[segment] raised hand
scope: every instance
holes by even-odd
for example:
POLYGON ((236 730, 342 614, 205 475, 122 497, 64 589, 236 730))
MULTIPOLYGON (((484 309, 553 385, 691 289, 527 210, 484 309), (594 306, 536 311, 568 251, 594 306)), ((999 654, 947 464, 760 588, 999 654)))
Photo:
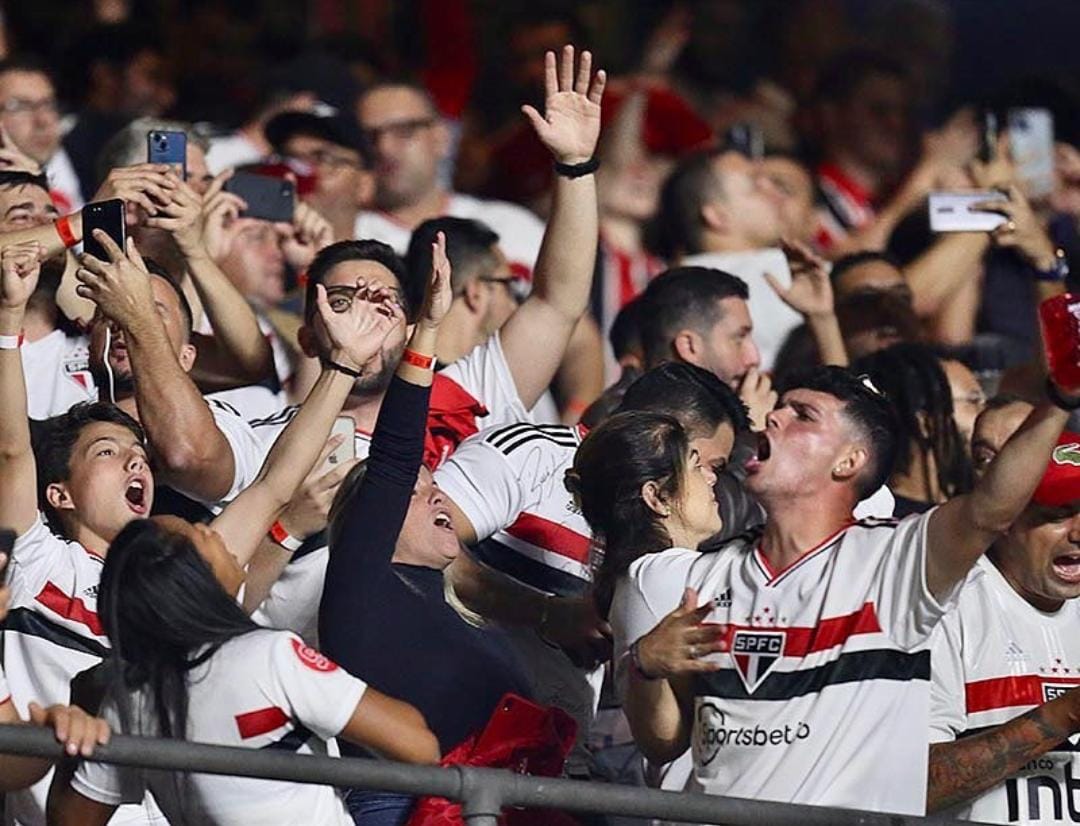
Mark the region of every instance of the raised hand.
POLYGON ((437 327, 448 312, 453 300, 451 280, 451 266, 446 254, 446 242, 444 233, 438 232, 432 246, 432 270, 419 317, 419 322, 430 327, 437 327))
POLYGON ((385 286, 378 285, 369 287, 364 279, 358 278, 353 288, 354 292, 351 301, 335 302, 332 308, 324 284, 316 285, 317 308, 330 340, 332 362, 360 373, 366 364, 379 353, 387 337, 400 324, 404 323, 404 313, 394 292, 385 286))
POLYGON ((834 299, 828 263, 809 249, 806 245, 793 240, 783 242, 782 246, 791 272, 791 283, 789 287, 783 287, 772 274, 766 273, 765 278, 778 297, 796 311, 807 318, 828 316, 834 313, 834 299))
POLYGON ((582 163, 593 157, 599 137, 601 102, 607 74, 602 70, 592 73, 592 54, 588 51, 582 52, 576 78, 574 71, 574 46, 568 45, 563 48, 557 67, 555 53, 550 51, 545 54, 545 112, 542 117, 533 106, 523 105, 520 109, 529 119, 540 138, 558 162, 568 164, 582 163))
POLYGON ((309 205, 301 201, 296 201, 293 224, 275 224, 281 239, 281 250, 288 264, 298 270, 304 270, 311 264, 319 251, 333 242, 333 230, 324 217, 309 205))
POLYGON ((1056 248, 1039 218, 1032 209, 1027 199, 1014 183, 1007 187, 1008 200, 983 201, 973 204, 970 209, 998 213, 1008 219, 990 233, 993 243, 1000 247, 1013 248, 1035 268, 1041 270, 1050 270, 1056 264, 1056 248))
POLYGON ((33 175, 40 175, 43 171, 41 165, 18 147, 4 127, 0 124, 0 168, 4 171, 15 171, 26 172, 33 175))
POLYGON ((751 368, 742 380, 738 389, 738 396, 747 409, 751 424, 751 428, 756 431, 764 430, 766 426, 766 417, 775 407, 778 400, 778 395, 772 386, 770 377, 755 368, 751 368))
POLYGON ((43 245, 36 241, 5 245, 0 253, 0 307, 7 309, 23 309, 36 288, 40 273, 40 267, 44 251, 43 245))
POLYGON ((204 249, 203 236, 202 198, 184 181, 170 171, 167 175, 173 188, 165 191, 168 197, 158 208, 155 214, 146 221, 147 226, 164 230, 170 232, 184 256, 189 256, 204 249))
MULTIPOLYGON (((147 215, 155 215, 161 206, 171 201, 171 193, 176 187, 179 180, 172 166, 165 164, 139 164, 131 166, 112 168, 92 200, 96 201, 118 199, 141 206, 147 215)), ((129 224, 134 219, 129 218, 129 224)))
POLYGON ((719 670, 721 666, 714 661, 704 658, 724 650, 722 642, 723 632, 721 626, 713 624, 704 624, 704 620, 713 609, 712 603, 697 606, 697 592, 687 587, 680 605, 661 620, 655 628, 636 642, 637 662, 646 678, 665 678, 682 674, 706 672, 719 670))
POLYGON ((94 230, 94 236, 108 253, 109 261, 104 262, 89 254, 82 254, 80 267, 76 272, 76 277, 80 283, 76 289, 78 294, 95 302, 103 315, 124 330, 128 330, 157 316, 147 268, 135 246, 133 239, 128 238, 126 251, 122 251, 104 230, 94 230))

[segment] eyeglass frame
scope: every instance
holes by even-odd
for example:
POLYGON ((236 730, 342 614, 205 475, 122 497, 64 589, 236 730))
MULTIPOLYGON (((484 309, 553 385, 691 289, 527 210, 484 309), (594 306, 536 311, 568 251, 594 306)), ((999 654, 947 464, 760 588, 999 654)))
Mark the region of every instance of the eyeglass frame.
POLYGON ((56 115, 60 113, 59 101, 54 97, 34 101, 23 98, 15 97, 0 104, 0 112, 7 115, 18 116, 35 114, 40 111, 46 111, 56 115))

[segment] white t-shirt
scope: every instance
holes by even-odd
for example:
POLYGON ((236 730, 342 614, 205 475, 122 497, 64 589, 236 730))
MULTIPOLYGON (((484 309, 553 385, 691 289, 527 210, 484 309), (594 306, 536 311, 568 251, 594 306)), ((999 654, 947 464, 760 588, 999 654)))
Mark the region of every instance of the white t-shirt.
POLYGON ((27 391, 28 416, 32 419, 41 420, 62 414, 78 403, 97 400, 97 389, 89 368, 89 339, 85 336, 69 336, 59 329, 36 341, 23 343, 20 352, 27 391))
POLYGON ((0 667, 0 706, 7 702, 11 701, 11 694, 7 684, 3 669, 4 668, 0 667))
MULTIPOLYGON (((188 741, 244 748, 285 750, 299 754, 326 754, 326 741, 341 733, 366 690, 367 685, 288 632, 257 631, 233 639, 223 645, 207 662, 193 670, 188 683, 188 741)), ((81 795, 108 805, 139 800, 151 790, 171 823, 222 826, 256 824, 322 824, 352 826, 352 821, 338 792, 329 786, 205 774, 178 774, 82 761, 71 783, 81 795)), ((141 693, 131 699, 139 717, 135 733, 154 735, 157 731, 149 695, 141 693)), ((119 716, 113 704, 107 701, 103 715, 119 731, 119 716)))
POLYGON ((227 135, 211 139, 209 149, 206 154, 206 164, 211 174, 216 175, 228 168, 232 168, 261 161, 263 157, 262 152, 241 133, 237 132, 227 135))
POLYGON ((680 603, 685 587, 696 588, 700 602, 715 601, 707 622, 723 625, 729 651, 713 655, 721 670, 694 678, 693 771, 687 788, 718 795, 914 814, 925 812, 929 714, 930 634, 954 601, 958 586, 940 603, 925 586, 926 530, 931 512, 901 522, 867 521, 843 528, 783 571, 773 572, 751 540, 736 540, 718 552, 699 555, 681 548, 637 559, 617 587, 612 613, 617 652, 624 652, 641 628, 651 628, 680 603))
MULTIPOLYGON (((499 246, 516 272, 527 275, 533 271, 544 233, 544 225, 536 215, 521 206, 499 200, 483 200, 459 193, 451 193, 448 197, 445 216, 478 220, 499 234, 499 246)), ((382 211, 363 211, 357 217, 354 234, 356 239, 374 239, 389 244, 400 256, 405 254, 413 230, 382 211)))
POLYGON ((465 441, 435 473, 435 481, 467 516, 480 540, 473 551, 480 561, 541 591, 564 596, 578 596, 584 593, 592 579, 592 533, 562 481, 585 432, 581 426, 515 424, 487 429, 465 441))
MULTIPOLYGON (((50 195, 62 214, 69 214, 82 208, 84 201, 78 177, 71 160, 65 149, 61 146, 45 165, 45 172, 49 181, 50 195)), ((92 197, 92 192, 87 194, 92 197)))
MULTIPOLYGON (((1003 724, 1080 685, 1080 599, 1069 600, 1056 613, 1041 612, 1017 594, 992 562, 984 558, 979 562, 955 609, 946 617, 934 639, 930 742, 946 742, 1003 724)), ((950 817, 981 822, 1039 824, 1080 822, 1080 735, 1075 734, 1053 751, 1029 763, 1016 775, 949 813, 950 817)))
MULTIPOLYGON (((257 324, 270 345, 275 369, 275 379, 262 384, 248 385, 210 394, 206 398, 220 400, 231 406, 247 421, 271 417, 288 406, 288 396, 286 390, 292 380, 295 370, 290 352, 272 324, 261 312, 256 311, 257 324)), ((213 330, 205 316, 197 328, 200 333, 211 335, 213 330)))
POLYGON ((753 325, 753 339, 760 351, 761 361, 760 370, 771 371, 780 349, 791 331, 803 323, 802 316, 782 301, 764 278, 765 273, 773 274, 782 285, 790 284, 790 270, 782 251, 778 249, 762 249, 742 252, 724 253, 705 253, 686 257, 679 263, 683 266, 698 266, 715 268, 737 276, 745 282, 749 289, 748 309, 753 325))
MULTIPOLYGON (((71 702, 70 680, 80 673, 97 665, 108 652, 108 643, 95 610, 103 559, 77 543, 64 540, 51 533, 40 517, 31 528, 15 540, 6 580, 11 589, 11 606, 4 627, 3 663, 15 708, 27 720, 30 700, 44 707, 71 702)), ((52 773, 30 788, 8 795, 8 820, 24 826, 45 826, 45 805, 52 773)), ((165 823, 151 800, 145 804, 123 808, 111 823, 165 823)))
MULTIPOLYGON (((287 629, 299 634, 310 644, 317 646, 317 620, 329 551, 322 540, 314 549, 305 548, 298 552, 271 589, 268 596, 252 616, 255 621, 273 628, 287 629)), ((528 414, 519 396, 496 333, 462 359, 444 368, 437 376, 453 382, 489 410, 489 415, 477 419, 476 427, 528 420, 528 414)), ((251 423, 267 454, 298 408, 292 407, 271 418, 251 423)), ((356 435, 356 457, 366 459, 370 446, 370 434, 358 431, 356 435)))

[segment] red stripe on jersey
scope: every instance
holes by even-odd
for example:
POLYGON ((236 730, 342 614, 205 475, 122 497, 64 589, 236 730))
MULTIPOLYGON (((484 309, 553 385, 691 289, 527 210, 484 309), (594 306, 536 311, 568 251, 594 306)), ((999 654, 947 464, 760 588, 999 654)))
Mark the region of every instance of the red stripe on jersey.
POLYGON ((11 695, 8 695, 1 700, 0 701, 0 706, 1 706, 11 701, 11 695))
POLYGON ((759 566, 769 579, 768 585, 774 585, 779 579, 799 566, 819 551, 823 550, 835 539, 855 522, 850 521, 810 549, 804 552, 792 562, 778 571, 774 570, 762 551, 760 544, 755 548, 754 553, 759 566))
POLYGON ((723 640, 730 651, 736 631, 784 632, 785 639, 782 656, 804 656, 813 653, 827 650, 844 643, 852 637, 864 634, 877 633, 882 630, 873 603, 867 601, 860 610, 847 615, 823 619, 814 627, 789 627, 762 624, 750 626, 726 625, 723 640))
POLYGON ((965 690, 967 713, 974 713, 1009 707, 1042 705, 1045 701, 1043 691, 1043 684, 1080 686, 1080 678, 1060 677, 1052 675, 1022 675, 986 679, 966 684, 965 690))
POLYGON ((104 632, 97 613, 87 608, 82 599, 68 595, 52 582, 47 582, 43 589, 36 597, 36 601, 66 619, 85 625, 95 636, 102 636, 104 632))
POLYGON ((241 739, 248 739, 271 732, 289 723, 290 719, 283 709, 277 707, 269 707, 258 710, 236 715, 235 719, 241 739))
POLYGON ((591 539, 559 524, 535 515, 522 513, 514 523, 505 529, 508 534, 526 542, 586 565, 590 559, 591 539))

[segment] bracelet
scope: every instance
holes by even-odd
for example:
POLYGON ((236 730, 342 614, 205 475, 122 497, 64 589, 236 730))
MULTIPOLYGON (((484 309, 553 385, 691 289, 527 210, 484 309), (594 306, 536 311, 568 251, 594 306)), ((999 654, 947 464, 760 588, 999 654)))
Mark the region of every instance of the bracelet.
POLYGON ((1076 397, 1065 397, 1052 379, 1048 377, 1046 380, 1046 392, 1049 399, 1056 407, 1063 410, 1072 412, 1080 409, 1080 396, 1076 397))
POLYGON ((18 335, 0 335, 0 350, 16 350, 20 348, 24 341, 24 334, 21 330, 18 335))
POLYGON ((78 244, 78 240, 71 229, 69 216, 64 216, 54 221, 54 227, 60 239, 66 248, 70 248, 78 244))
POLYGON ((299 550, 303 543, 302 540, 290 534, 285 528, 279 520, 276 520, 271 527, 268 534, 274 542, 291 553, 299 550))
POLYGON ((1036 270, 1035 275, 1038 280, 1046 282, 1057 283, 1064 281, 1070 275, 1070 268, 1064 250, 1060 248, 1056 248, 1054 253, 1055 259, 1054 264, 1049 268, 1045 270, 1036 270))
POLYGON ((352 369, 338 363, 328 358, 319 359, 323 367, 335 370, 353 378, 361 378, 363 375, 362 371, 352 369))
POLYGON ((434 363, 434 356, 424 355, 410 349, 405 349, 402 354, 401 360, 406 363, 424 370, 431 368, 434 363))
POLYGON ((600 164, 599 159, 594 156, 588 160, 577 164, 566 164, 556 161, 554 164, 554 169, 557 175, 571 179, 585 176, 594 173, 598 168, 600 164))
POLYGON ((643 667, 640 660, 639 648, 640 638, 629 647, 629 658, 632 671, 640 678, 647 681, 655 681, 662 678, 659 676, 649 674, 643 667))

